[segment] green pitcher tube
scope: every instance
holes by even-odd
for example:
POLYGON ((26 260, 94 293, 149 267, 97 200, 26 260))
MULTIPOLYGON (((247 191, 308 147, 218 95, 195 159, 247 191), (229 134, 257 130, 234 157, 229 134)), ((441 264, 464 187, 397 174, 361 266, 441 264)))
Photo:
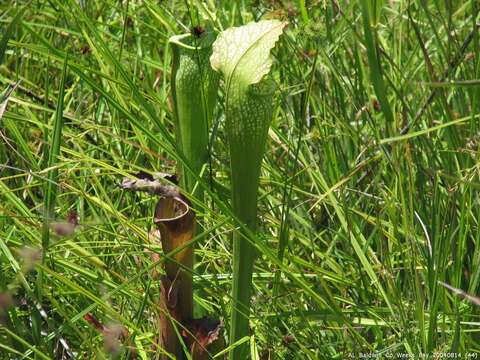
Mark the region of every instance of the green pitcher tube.
MULTIPOLYGON (((188 34, 173 36, 169 41, 173 54, 173 63, 171 75, 171 81, 177 143, 183 153, 190 168, 199 176, 203 166, 209 161, 209 129, 217 97, 219 80, 219 76, 210 66, 209 58, 212 52, 212 44, 215 39, 215 34, 208 32, 204 32, 200 34, 188 34)), ((183 165, 179 165, 179 172, 181 176, 181 186, 199 200, 203 199, 203 190, 200 185, 192 194, 197 179, 183 165)))
MULTIPOLYGON (((273 115, 274 103, 274 82, 268 79, 258 84, 250 85, 247 91, 233 94, 237 101, 229 104, 227 119, 227 131, 230 144, 232 191, 232 207, 241 222, 254 233, 257 227, 257 201, 260 171, 266 143, 268 129, 273 115)), ((233 307, 231 319, 230 340, 235 341, 248 335, 250 304, 252 293, 252 278, 255 255, 255 249, 246 238, 249 236, 240 230, 234 233, 233 240, 233 250, 235 255, 233 261, 233 280, 232 289, 233 307)), ((246 353, 249 348, 244 345, 231 350, 235 355, 234 359, 247 358, 246 353)))

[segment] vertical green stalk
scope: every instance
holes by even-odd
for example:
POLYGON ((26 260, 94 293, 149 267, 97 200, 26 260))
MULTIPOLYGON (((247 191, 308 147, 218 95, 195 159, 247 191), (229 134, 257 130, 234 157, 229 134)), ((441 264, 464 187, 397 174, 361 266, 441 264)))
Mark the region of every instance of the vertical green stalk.
POLYGON ((387 89, 383 77, 380 58, 376 36, 376 30, 375 26, 379 15, 380 9, 377 5, 374 10, 373 6, 378 4, 370 2, 367 0, 362 0, 361 3, 365 40, 365 44, 367 51, 368 65, 369 63, 371 81, 376 95, 381 106, 381 109, 385 117, 386 122, 387 136, 393 135, 394 119, 394 115, 388 100, 387 89))
MULTIPOLYGON (((47 181, 45 189, 44 202, 44 219, 42 231, 42 264, 44 263, 47 255, 50 241, 50 223, 53 216, 57 194, 57 186, 58 170, 55 166, 57 162, 60 151, 60 147, 62 136, 63 122, 65 83, 68 65, 68 58, 66 57, 64 62, 59 92, 53 127, 53 133, 48 148, 44 149, 48 157, 47 168, 50 169, 47 176, 47 181)), ((38 312, 34 311, 32 315, 32 322, 33 334, 36 344, 41 344, 41 318, 38 312)), ((38 303, 42 303, 44 285, 43 283, 44 277, 42 268, 40 269, 37 276, 36 283, 36 292, 38 303)))
MULTIPOLYGON (((233 299, 230 329, 230 343, 232 344, 249 334, 249 313, 252 288, 252 277, 255 254, 255 249, 249 240, 245 228, 252 232, 256 231, 257 199, 261 163, 263 158, 266 139, 274 108, 274 99, 275 87, 273 81, 265 77, 269 72, 272 62, 270 52, 287 24, 274 20, 247 24, 241 27, 229 29, 220 34, 213 46, 213 53, 210 60, 213 68, 224 76, 226 88, 225 92, 226 100, 225 110, 226 120, 226 130, 230 148, 231 183, 232 191, 232 206, 234 214, 243 226, 233 234, 233 299)), ((248 343, 243 343, 230 351, 230 360, 245 360, 248 356, 248 343)))
MULTIPOLYGON (((218 90, 219 75, 209 67, 209 60, 212 50, 212 44, 215 38, 213 33, 204 32, 200 34, 185 34, 172 37, 169 42, 171 46, 173 54, 172 79, 172 93, 176 130, 177 144, 184 155, 193 174, 187 170, 184 166, 180 166, 181 180, 182 187, 188 192, 192 192, 203 167, 209 160, 209 124, 212 118, 218 90)), ((199 185, 192 195, 201 200, 203 196, 203 190, 199 185)))
POLYGON ((44 199, 45 215, 42 234, 42 252, 43 250, 42 262, 45 258, 48 250, 50 237, 49 234, 49 229, 50 221, 53 216, 57 192, 57 185, 58 169, 54 168, 58 160, 57 158, 60 153, 60 145, 62 136, 64 103, 65 81, 67 72, 68 60, 69 59, 65 58, 63 68, 57 105, 53 127, 53 133, 51 138, 50 145, 46 150, 48 160, 47 164, 47 168, 53 168, 48 173, 44 199))

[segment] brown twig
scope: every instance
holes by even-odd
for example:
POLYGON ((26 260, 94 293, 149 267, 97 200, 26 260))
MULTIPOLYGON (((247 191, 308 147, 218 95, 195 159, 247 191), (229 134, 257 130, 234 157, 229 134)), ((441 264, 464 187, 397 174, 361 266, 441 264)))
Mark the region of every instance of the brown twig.
POLYGON ((144 173, 140 173, 136 175, 137 179, 128 178, 124 178, 122 182, 119 186, 122 190, 145 192, 163 197, 178 198, 181 196, 177 186, 165 182, 167 181, 176 182, 176 177, 174 175, 163 173, 155 173, 151 175, 144 173))

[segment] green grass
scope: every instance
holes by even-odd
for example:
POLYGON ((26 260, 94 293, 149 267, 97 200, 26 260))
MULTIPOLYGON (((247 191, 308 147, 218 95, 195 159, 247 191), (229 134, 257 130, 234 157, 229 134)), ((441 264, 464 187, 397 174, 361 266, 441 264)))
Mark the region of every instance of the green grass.
MULTIPOLYGON (((218 30, 273 16, 290 22, 277 50, 272 74, 281 87, 260 176, 259 232, 250 236, 259 253, 255 265, 250 344, 253 359, 344 359, 352 352, 399 353, 480 352, 480 315, 478 306, 438 284, 442 282, 476 296, 480 292, 480 189, 479 168, 480 66, 479 7, 477 1, 238 1, 207 1, 204 9, 201 1, 143 1, 9 0, 0 2, 0 94, 19 80, 0 122, 0 359, 42 359, 69 358, 68 352, 81 359, 128 358, 132 349, 124 348, 114 356, 105 349, 103 335, 83 318, 89 313, 106 325, 118 323, 128 328, 130 339, 125 345, 135 347, 139 358, 152 359, 162 351, 156 350, 159 283, 150 272, 156 266, 145 249, 162 254, 160 247, 149 238, 156 199, 144 194, 122 192, 117 185, 123 177, 142 170, 172 172, 186 159, 175 146, 170 91, 171 52, 167 49, 169 36, 186 32, 206 15, 218 30), (81 223, 70 238, 44 231, 44 223, 63 220, 72 209, 78 213, 81 223)), ((199 185, 204 188, 205 202, 196 204, 204 233, 197 237, 194 283, 198 315, 208 314, 222 319, 227 329, 231 308, 232 234, 238 223, 230 208, 229 160, 223 107, 217 106, 210 135, 212 170, 199 185)))

